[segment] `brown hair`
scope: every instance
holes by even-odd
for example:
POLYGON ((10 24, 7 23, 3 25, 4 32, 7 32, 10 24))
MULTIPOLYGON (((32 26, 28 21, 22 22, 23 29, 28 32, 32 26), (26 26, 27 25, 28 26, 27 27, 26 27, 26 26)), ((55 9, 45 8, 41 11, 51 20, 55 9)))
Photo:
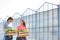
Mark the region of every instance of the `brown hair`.
POLYGON ((24 20, 20 20, 23 21, 23 26, 27 27, 26 26, 26 24, 24 20))
POLYGON ((10 19, 13 20, 12 16, 11 18, 10 16, 7 20, 7 23, 10 19))

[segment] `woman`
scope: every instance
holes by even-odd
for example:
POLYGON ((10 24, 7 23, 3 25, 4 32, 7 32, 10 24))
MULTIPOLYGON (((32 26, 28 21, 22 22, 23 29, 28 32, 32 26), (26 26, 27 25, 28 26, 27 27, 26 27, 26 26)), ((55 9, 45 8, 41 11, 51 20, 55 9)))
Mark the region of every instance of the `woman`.
MULTIPOLYGON (((17 28, 17 31, 26 29, 26 25, 23 19, 22 21, 21 19, 20 23, 17 28)), ((26 40, 26 37, 21 37, 18 35, 16 40, 26 40)))
MULTIPOLYGON (((10 17, 7 19, 7 22, 5 22, 4 27, 4 32, 6 28, 12 27, 12 23, 13 19, 14 18, 10 17)), ((11 35, 7 36, 9 35, 5 35, 5 40, 12 40, 13 38, 13 36, 11 35)))

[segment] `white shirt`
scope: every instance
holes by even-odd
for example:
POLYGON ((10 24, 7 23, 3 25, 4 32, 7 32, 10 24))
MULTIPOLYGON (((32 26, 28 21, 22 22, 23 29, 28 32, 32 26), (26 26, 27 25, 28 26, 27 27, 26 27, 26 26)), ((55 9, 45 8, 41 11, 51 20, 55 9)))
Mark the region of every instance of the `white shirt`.
POLYGON ((8 27, 13 27, 12 23, 10 23, 9 22, 8 27))

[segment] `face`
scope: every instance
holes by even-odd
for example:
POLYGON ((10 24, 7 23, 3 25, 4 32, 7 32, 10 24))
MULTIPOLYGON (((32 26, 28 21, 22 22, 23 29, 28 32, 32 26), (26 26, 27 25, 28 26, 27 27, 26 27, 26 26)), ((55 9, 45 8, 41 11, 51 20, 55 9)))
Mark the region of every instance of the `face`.
POLYGON ((23 25, 23 21, 21 19, 20 24, 23 25))
POLYGON ((11 23, 13 21, 10 19, 9 18, 8 23, 11 23))

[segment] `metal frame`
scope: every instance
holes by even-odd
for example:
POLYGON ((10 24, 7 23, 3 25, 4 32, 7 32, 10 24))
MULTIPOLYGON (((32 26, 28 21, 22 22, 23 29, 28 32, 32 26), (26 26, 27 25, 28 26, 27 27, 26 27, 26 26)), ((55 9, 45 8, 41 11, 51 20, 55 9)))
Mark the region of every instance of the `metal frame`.
POLYGON ((59 18, 60 20, 59 16, 60 12, 59 11, 59 4, 58 6, 58 11, 57 9, 58 12, 58 40, 60 40, 59 37, 60 33, 60 29, 59 28, 60 28, 59 23, 59 18))
POLYGON ((57 6, 58 6, 58 5, 47 2, 45 2, 42 6, 37 9, 37 11, 47 3, 50 4, 57 6))

